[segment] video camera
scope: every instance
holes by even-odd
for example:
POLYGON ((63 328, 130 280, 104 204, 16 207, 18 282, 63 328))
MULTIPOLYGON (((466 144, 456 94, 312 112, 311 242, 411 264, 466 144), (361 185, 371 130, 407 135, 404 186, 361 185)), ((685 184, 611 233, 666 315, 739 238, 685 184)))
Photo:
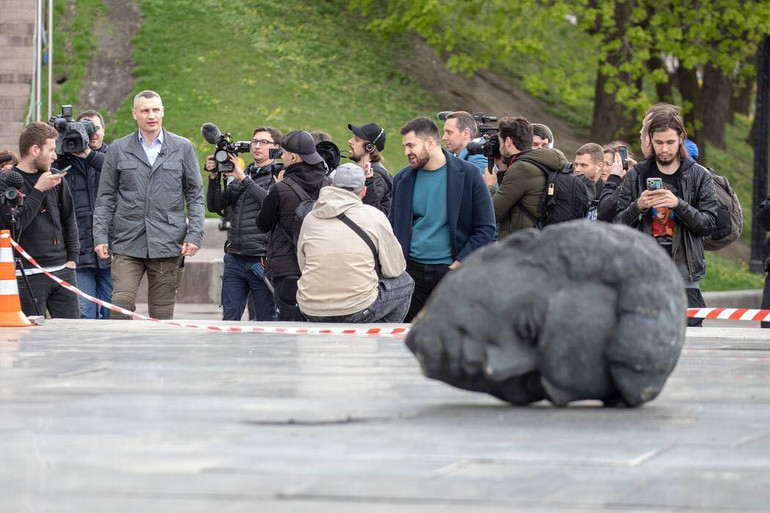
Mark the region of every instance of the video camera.
POLYGON ((71 105, 63 105, 61 115, 51 117, 48 122, 49 125, 56 129, 59 135, 56 141, 56 153, 60 155, 80 153, 88 148, 90 139, 96 132, 96 127, 92 121, 86 119, 79 121, 74 121, 72 115, 72 109, 71 105))
MULTIPOLYGON (((488 158, 495 158, 500 157, 499 128, 491 124, 497 122, 498 118, 494 116, 488 116, 482 112, 477 112, 472 114, 473 117, 476 122, 479 133, 479 137, 469 142, 466 148, 469 154, 473 155, 477 154, 481 154, 488 158)), ((439 120, 445 121, 453 111, 441 111, 436 115, 439 120)))
POLYGON ((498 121, 496 116, 488 116, 481 112, 472 114, 477 123, 477 128, 480 134, 479 138, 469 142, 466 148, 469 154, 481 154, 488 158, 497 158, 501 156, 500 150, 499 129, 498 127, 490 124, 498 121))
POLYGON ((230 133, 221 134, 217 126, 212 123, 204 123, 201 128, 201 132, 205 140, 216 147, 214 154, 214 158, 217 163, 216 173, 228 173, 233 171, 234 167, 229 159, 230 155, 234 155, 250 151, 250 141, 234 141, 230 133))

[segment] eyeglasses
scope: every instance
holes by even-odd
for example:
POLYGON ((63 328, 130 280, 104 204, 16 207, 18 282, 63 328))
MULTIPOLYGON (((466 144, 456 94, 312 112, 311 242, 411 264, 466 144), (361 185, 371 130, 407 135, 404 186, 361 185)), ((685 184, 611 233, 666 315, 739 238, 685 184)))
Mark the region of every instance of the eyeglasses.
POLYGON ((260 146, 267 146, 276 144, 275 142, 268 140, 258 140, 254 139, 250 142, 256 147, 260 146))

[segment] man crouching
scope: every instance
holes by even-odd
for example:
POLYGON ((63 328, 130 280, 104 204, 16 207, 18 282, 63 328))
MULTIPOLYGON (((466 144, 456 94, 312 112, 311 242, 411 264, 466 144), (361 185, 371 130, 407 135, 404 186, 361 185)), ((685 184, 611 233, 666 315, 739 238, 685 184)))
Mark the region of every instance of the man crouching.
POLYGON ((303 222, 299 237, 297 255, 302 274, 298 284, 297 300, 302 313, 312 322, 363 323, 379 322, 388 323, 401 323, 407 313, 414 286, 412 278, 405 272, 406 263, 400 246, 385 215, 374 207, 363 204, 361 200, 366 193, 364 170, 354 164, 344 164, 336 169, 332 186, 321 189, 318 200, 303 222))

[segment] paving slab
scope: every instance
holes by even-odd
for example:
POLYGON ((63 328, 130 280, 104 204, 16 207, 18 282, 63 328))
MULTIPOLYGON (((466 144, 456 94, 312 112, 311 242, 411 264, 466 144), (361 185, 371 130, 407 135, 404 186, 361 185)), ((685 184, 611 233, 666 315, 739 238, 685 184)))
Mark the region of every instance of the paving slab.
MULTIPOLYGON (((689 329, 683 356, 660 398, 638 409, 606 408, 588 400, 564 409, 541 403, 520 409, 486 396, 462 391, 425 379, 400 338, 339 335, 238 334, 174 327, 148 321, 49 321, 31 328, 0 328, 0 512, 271 511, 465 512, 474 510, 555 512, 622 511, 767 511, 770 507, 770 331, 757 329, 729 328, 689 329)), ((194 322, 224 326, 234 325, 209 319, 194 322)))

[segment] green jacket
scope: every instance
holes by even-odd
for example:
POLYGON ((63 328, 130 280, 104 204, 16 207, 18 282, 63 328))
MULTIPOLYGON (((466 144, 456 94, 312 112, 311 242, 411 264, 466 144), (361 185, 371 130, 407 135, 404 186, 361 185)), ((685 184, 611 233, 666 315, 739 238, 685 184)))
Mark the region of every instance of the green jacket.
POLYGON ((561 169, 569 162, 564 154, 556 149, 543 148, 535 150, 526 150, 516 155, 512 163, 499 180, 499 188, 493 195, 493 203, 496 221, 499 225, 499 238, 501 239, 516 230, 534 227, 533 223, 528 216, 522 214, 520 207, 524 208, 533 216, 538 219, 542 216, 538 211, 545 187, 546 181, 546 176, 539 168, 527 162, 517 161, 517 157, 524 156, 528 159, 536 161, 552 169, 561 169))

